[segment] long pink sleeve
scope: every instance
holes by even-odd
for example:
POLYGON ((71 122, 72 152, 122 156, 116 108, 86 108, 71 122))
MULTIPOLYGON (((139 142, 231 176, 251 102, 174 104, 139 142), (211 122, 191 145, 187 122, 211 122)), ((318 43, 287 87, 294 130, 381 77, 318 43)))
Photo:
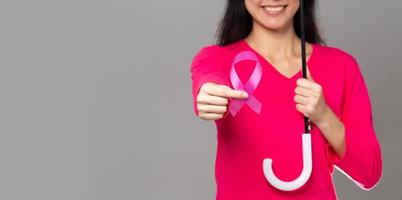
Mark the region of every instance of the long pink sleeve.
POLYGON ((344 124, 345 130, 346 152, 342 158, 339 157, 332 148, 330 149, 332 161, 345 175, 361 188, 367 190, 372 189, 379 182, 382 172, 382 158, 380 145, 376 136, 373 124, 371 103, 366 85, 360 69, 357 62, 353 57, 349 55, 348 61, 348 66, 346 67, 343 99, 341 108, 340 119, 344 124))
POLYGON ((196 98, 201 87, 204 83, 209 82, 214 82, 218 84, 223 84, 228 85, 228 79, 225 79, 225 74, 222 63, 223 63, 223 58, 220 58, 218 53, 221 47, 215 45, 206 46, 201 48, 192 61, 191 66, 192 91, 194 113, 198 116, 197 103, 196 98))

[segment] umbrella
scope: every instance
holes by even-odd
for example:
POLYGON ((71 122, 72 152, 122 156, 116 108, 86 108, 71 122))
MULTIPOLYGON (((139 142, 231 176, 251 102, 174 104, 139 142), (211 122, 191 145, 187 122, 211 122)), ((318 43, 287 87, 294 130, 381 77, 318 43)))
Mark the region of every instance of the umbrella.
MULTIPOLYGON (((292 191, 297 189, 301 187, 306 183, 310 176, 312 171, 312 163, 311 140, 311 136, 310 132, 309 119, 304 115, 304 133, 302 133, 302 138, 303 160, 303 167, 302 171, 299 176, 295 179, 291 181, 285 181, 281 180, 277 177, 273 171, 272 166, 272 159, 266 157, 263 161, 263 169, 264 175, 267 180, 271 185, 280 190, 285 191, 292 191)), ((306 61, 305 38, 304 10, 304 0, 300 0, 300 6, 301 40, 302 64, 302 74, 303 78, 306 78, 306 61)))

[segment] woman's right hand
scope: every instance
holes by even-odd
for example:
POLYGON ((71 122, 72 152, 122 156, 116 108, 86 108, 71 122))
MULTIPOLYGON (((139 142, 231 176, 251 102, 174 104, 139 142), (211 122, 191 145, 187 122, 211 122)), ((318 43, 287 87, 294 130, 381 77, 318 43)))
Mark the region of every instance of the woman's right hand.
POLYGON ((213 82, 207 82, 202 85, 200 89, 196 99, 197 103, 198 116, 202 119, 207 120, 215 120, 223 118, 224 115, 228 108, 229 98, 244 99, 248 98, 248 94, 246 92, 239 90, 235 90, 225 85, 220 85, 213 82))

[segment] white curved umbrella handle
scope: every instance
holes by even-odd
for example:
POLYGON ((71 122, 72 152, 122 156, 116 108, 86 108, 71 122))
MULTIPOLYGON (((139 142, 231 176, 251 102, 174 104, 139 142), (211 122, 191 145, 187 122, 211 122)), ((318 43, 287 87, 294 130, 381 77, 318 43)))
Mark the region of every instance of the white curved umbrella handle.
POLYGON ((311 142, 311 137, 310 133, 303 133, 302 135, 303 157, 303 169, 301 173, 298 178, 292 181, 283 181, 277 178, 274 173, 272 169, 272 159, 266 157, 263 161, 263 169, 265 177, 270 184, 276 188, 280 190, 286 191, 290 191, 298 189, 306 183, 310 176, 312 171, 312 165, 311 142))

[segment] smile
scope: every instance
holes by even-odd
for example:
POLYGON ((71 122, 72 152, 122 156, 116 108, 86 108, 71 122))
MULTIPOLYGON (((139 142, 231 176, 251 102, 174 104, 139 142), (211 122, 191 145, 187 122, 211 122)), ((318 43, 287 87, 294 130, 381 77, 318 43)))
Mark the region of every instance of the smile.
POLYGON ((288 6, 286 5, 281 5, 277 6, 262 6, 262 7, 266 12, 269 15, 274 16, 279 15, 283 13, 284 13, 285 9, 288 6))

